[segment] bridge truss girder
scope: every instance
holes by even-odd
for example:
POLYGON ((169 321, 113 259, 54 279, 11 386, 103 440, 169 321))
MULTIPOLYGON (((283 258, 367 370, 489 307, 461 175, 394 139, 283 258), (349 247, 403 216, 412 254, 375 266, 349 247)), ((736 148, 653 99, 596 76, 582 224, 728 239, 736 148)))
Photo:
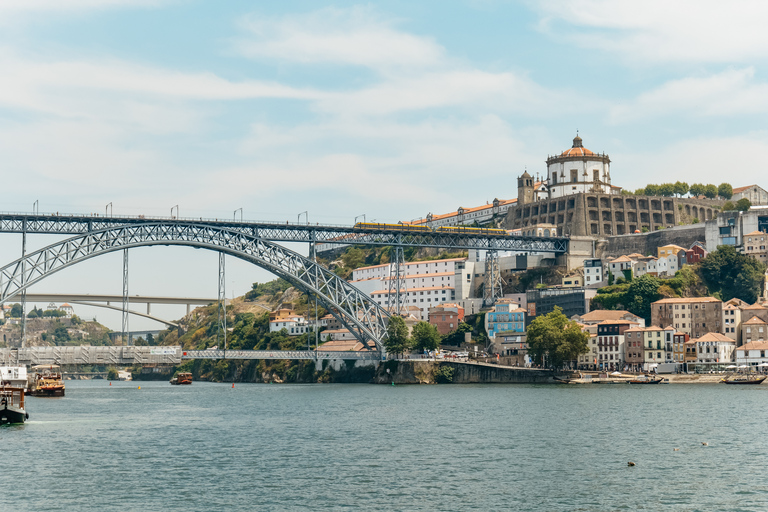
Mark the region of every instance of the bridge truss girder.
POLYGON ((563 253, 567 251, 568 239, 553 237, 479 235, 467 233, 405 229, 356 228, 352 226, 339 226, 210 220, 200 221, 173 219, 157 219, 73 215, 9 214, 0 214, 0 233, 22 233, 25 229, 27 234, 78 234, 105 230, 121 226, 136 226, 174 223, 183 226, 204 226, 214 229, 221 229, 271 241, 282 242, 296 242, 338 245, 364 245, 418 247, 434 247, 438 248, 563 253))
POLYGON ((260 266, 317 297, 322 305, 338 319, 366 346, 369 341, 373 341, 377 349, 384 355, 382 340, 386 336, 387 312, 368 296, 330 271, 295 252, 260 238, 237 231, 210 225, 169 221, 163 222, 122 225, 78 235, 28 254, 0 269, 0 305, 53 273, 96 256, 135 247, 162 245, 176 245, 202 248, 225 253, 260 266))

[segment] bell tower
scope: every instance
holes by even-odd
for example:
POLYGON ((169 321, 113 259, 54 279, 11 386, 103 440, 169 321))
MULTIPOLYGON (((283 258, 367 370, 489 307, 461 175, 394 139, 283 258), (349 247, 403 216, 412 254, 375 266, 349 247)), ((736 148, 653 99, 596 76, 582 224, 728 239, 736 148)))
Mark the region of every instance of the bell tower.
POLYGON ((534 185, 532 176, 529 175, 526 170, 523 175, 518 178, 518 205, 528 204, 534 202, 534 185))

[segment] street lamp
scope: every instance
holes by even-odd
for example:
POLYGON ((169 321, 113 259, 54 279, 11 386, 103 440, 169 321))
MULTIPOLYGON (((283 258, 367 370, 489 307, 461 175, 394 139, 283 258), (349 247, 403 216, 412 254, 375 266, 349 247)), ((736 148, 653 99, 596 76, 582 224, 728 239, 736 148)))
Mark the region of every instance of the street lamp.
POLYGON ((236 220, 237 215, 236 215, 239 210, 240 214, 240 221, 243 222, 243 209, 242 207, 235 210, 234 209, 233 216, 233 220, 236 220))
POLYGON ((174 218, 173 215, 173 210, 176 209, 176 215, 175 219, 179 217, 179 207, 180 206, 176 205, 172 207, 170 213, 171 214, 171 218, 174 218))
POLYGON ((108 216, 112 216, 112 202, 111 202, 107 204, 105 208, 105 216, 110 215, 108 216))
POLYGON ((303 214, 305 217, 306 224, 309 224, 308 219, 308 211, 304 211, 304 212, 299 213, 297 217, 297 225, 300 221, 300 219, 303 214))

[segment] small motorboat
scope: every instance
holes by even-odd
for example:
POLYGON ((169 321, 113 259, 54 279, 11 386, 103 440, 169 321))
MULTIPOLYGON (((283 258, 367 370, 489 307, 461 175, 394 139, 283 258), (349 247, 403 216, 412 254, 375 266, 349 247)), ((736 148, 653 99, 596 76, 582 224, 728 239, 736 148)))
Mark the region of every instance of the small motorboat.
POLYGON ((170 384, 175 385, 192 385, 192 373, 186 372, 179 372, 170 380, 170 384))

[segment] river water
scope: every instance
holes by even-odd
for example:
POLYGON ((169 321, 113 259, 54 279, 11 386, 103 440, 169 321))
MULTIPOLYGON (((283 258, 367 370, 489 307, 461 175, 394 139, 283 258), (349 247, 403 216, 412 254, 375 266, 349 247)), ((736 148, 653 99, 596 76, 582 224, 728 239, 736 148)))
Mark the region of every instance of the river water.
POLYGON ((3 466, 0 475, 3 497, 0 511, 100 511, 431 510, 612 511, 616 510, 747 511, 768 509, 768 433, 768 386, 672 385, 642 386, 474 385, 410 386, 330 385, 219 384, 196 382, 191 386, 171 386, 164 382, 68 381, 66 398, 28 398, 29 421, 22 426, 0 427, 3 466))

